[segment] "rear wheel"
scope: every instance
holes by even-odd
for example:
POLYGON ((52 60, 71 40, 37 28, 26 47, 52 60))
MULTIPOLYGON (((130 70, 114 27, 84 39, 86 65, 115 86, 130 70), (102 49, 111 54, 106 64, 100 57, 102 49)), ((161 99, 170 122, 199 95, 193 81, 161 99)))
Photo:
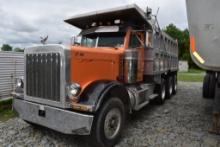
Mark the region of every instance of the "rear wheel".
POLYGON ((156 86, 156 93, 158 93, 158 96, 155 100, 157 104, 163 104, 165 101, 166 92, 165 87, 165 83, 164 79, 161 79, 161 84, 156 86))
POLYGON ((177 75, 175 73, 173 76, 173 85, 172 83, 173 90, 173 94, 176 94, 177 92, 177 75))
POLYGON ((173 80, 172 76, 168 76, 166 80, 166 98, 171 98, 172 94, 173 94, 173 80))
POLYGON ((111 147, 117 143, 117 142, 120 138, 125 119, 125 108, 123 102, 118 98, 113 97, 115 98, 110 98, 101 108, 95 118, 93 125, 92 133, 91 133, 94 145, 96 146, 103 147, 111 147))
POLYGON ((208 98, 209 96, 209 91, 208 93, 209 85, 209 76, 210 75, 206 74, 203 81, 203 96, 204 98, 208 98))
POLYGON ((206 74, 204 78, 203 85, 203 97, 206 98, 214 98, 215 93, 215 89, 216 81, 215 73, 209 72, 207 73, 206 74))

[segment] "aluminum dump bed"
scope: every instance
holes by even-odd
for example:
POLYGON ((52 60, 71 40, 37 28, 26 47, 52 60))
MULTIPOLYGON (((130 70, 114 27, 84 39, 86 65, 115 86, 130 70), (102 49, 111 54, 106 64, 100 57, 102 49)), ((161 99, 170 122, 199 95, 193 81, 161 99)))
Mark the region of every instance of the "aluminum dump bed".
POLYGON ((190 32, 191 50, 190 50, 193 61, 200 67, 206 70, 216 71, 220 71, 220 21, 219 17, 220 13, 220 1, 218 0, 186 0, 187 9, 189 26, 190 32))

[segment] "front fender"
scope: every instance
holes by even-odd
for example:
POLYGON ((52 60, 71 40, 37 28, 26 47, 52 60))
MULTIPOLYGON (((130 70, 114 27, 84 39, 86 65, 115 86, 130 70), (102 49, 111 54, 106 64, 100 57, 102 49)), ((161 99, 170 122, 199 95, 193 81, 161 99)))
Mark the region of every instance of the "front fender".
POLYGON ((99 81, 93 83, 88 86, 87 87, 80 97, 80 104, 92 106, 92 112, 94 112, 98 111, 102 104, 107 99, 109 95, 118 97, 119 98, 126 104, 124 105, 130 106, 130 101, 128 93, 126 89, 123 85, 118 82, 114 81, 99 81))

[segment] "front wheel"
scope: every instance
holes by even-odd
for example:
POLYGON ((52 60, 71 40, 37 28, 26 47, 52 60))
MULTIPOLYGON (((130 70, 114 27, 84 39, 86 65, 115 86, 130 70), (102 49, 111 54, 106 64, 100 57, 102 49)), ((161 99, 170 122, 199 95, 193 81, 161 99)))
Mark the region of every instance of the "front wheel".
POLYGON ((120 138, 125 119, 125 108, 123 102, 118 98, 111 98, 106 102, 105 102, 103 106, 101 108, 98 113, 95 117, 95 121, 94 121, 91 135, 92 135, 93 142, 95 146, 104 147, 111 147, 117 143, 117 142, 120 138))

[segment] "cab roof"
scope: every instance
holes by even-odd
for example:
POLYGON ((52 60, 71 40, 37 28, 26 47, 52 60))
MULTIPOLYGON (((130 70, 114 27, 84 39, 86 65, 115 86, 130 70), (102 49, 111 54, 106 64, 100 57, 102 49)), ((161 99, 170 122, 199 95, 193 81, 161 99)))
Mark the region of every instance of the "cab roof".
POLYGON ((151 26, 150 22, 146 19, 146 15, 144 11, 139 7, 135 4, 131 4, 133 5, 128 5, 121 7, 114 8, 110 9, 92 12, 74 16, 68 19, 64 20, 65 22, 69 23, 69 24, 81 29, 86 29, 89 27, 91 27, 92 23, 96 22, 97 23, 103 23, 103 25, 107 25, 108 21, 109 22, 113 23, 114 21, 119 19, 120 20, 127 23, 131 24, 134 23, 133 25, 140 25, 151 26))

